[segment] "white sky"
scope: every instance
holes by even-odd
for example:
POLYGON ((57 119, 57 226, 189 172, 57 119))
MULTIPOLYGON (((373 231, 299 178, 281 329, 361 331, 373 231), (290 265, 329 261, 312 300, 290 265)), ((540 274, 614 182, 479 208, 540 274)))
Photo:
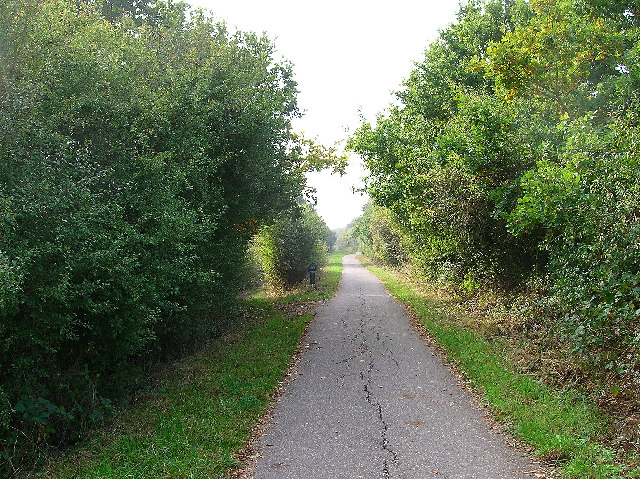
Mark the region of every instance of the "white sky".
MULTIPOLYGON (((344 141, 360 124, 360 111, 369 122, 393 101, 392 92, 399 89, 402 81, 408 76, 415 62, 421 60, 425 48, 437 38, 439 31, 453 21, 459 6, 459 0, 328 0, 311 2, 302 0, 186 0, 192 5, 206 8, 228 24, 229 28, 268 34, 277 48, 276 59, 285 58, 293 63, 299 91, 298 102, 305 116, 294 123, 294 129, 328 146, 344 141)), ((318 189, 317 210, 331 229, 346 226, 353 218, 360 216, 366 197, 352 193, 353 186, 359 186, 366 173, 357 157, 351 157, 347 175, 341 178, 327 173, 313 173, 308 176, 308 184, 318 189)))

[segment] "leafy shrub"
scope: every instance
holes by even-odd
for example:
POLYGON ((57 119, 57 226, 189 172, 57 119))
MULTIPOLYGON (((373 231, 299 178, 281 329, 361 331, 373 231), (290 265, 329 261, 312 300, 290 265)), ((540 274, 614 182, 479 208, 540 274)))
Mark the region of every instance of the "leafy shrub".
POLYGON ((273 224, 263 227, 255 239, 255 253, 264 273, 266 282, 274 288, 289 287, 299 283, 308 275, 307 268, 312 262, 319 266, 324 263, 328 249, 328 242, 331 238, 331 232, 323 221, 309 205, 303 205, 289 212, 281 214, 273 224))
POLYGON ((108 22, 96 8, 98 2, 6 0, 0 4, 0 346, 0 476, 26 468, 42 450, 77 439, 87 426, 108 415, 113 403, 131 384, 132 377, 160 358, 175 354, 194 340, 218 333, 225 325, 228 306, 234 303, 244 284, 242 263, 254 228, 295 203, 305 184, 289 122, 297 115, 296 90, 289 64, 273 62, 270 42, 254 35, 230 34, 203 13, 189 12, 183 3, 145 2, 145 15, 113 12, 115 23, 108 22))
POLYGON ((408 235, 403 229, 389 209, 369 203, 364 208, 363 216, 355 220, 350 227, 350 235, 359 241, 359 250, 379 263, 397 267, 405 264, 409 259, 410 244, 408 235))
POLYGON ((554 293, 561 298, 565 311, 565 330, 579 351, 601 350, 608 362, 616 363, 621 355, 635 351, 633 356, 619 359, 626 367, 637 366, 638 338, 638 320, 640 312, 640 228, 637 198, 640 188, 637 126, 624 122, 614 123, 610 131, 594 129, 586 117, 567 125, 568 140, 559 162, 543 161, 523 178, 523 193, 510 219, 510 226, 516 234, 531 228, 544 227, 546 234, 543 246, 548 252, 550 274, 555 284, 554 293))

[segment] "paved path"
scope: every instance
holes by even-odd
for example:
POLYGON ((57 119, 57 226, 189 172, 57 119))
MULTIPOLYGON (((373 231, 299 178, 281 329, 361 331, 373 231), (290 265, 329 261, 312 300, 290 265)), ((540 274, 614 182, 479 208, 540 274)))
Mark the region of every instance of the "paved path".
POLYGON ((254 479, 385 479, 390 478, 505 479, 531 477, 536 466, 506 445, 504 437, 491 433, 482 411, 472 408, 470 397, 418 336, 401 306, 390 297, 380 282, 357 262, 352 255, 344 258, 344 273, 337 296, 320 308, 306 338, 307 349, 298 367, 299 376, 289 386, 275 410, 273 425, 258 442, 263 454, 258 460, 254 479))

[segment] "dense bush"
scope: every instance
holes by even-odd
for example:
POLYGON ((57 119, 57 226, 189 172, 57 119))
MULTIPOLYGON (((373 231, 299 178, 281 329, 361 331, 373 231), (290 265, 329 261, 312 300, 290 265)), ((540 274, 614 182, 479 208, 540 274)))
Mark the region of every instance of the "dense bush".
POLYGON ((626 122, 613 124, 608 132, 595 130, 583 118, 568 125, 570 139, 557 162, 542 161, 523 178, 523 193, 510 217, 510 228, 517 235, 530 229, 543 227, 546 232, 542 246, 549 254, 549 272, 554 285, 554 293, 561 298, 566 314, 566 323, 562 326, 580 351, 598 349, 604 356, 593 358, 620 370, 631 370, 638 367, 640 311, 640 205, 638 201, 640 188, 640 161, 637 126, 626 122))
POLYGON ((355 237, 351 228, 352 224, 351 224, 346 227, 335 229, 336 235, 336 242, 334 248, 337 251, 343 252, 347 254, 353 254, 357 252, 359 248, 359 243, 357 237, 355 237))
MULTIPOLYGON (((457 22, 442 31, 397 94, 399 103, 380 116, 374 126, 365 122, 348 143, 351 149, 362 156, 370 171, 366 189, 376 204, 387 208, 406 244, 414 245, 406 250, 411 261, 435 278, 449 270, 451 280, 460 284, 470 277, 513 289, 535 276, 548 279, 563 316, 559 331, 589 361, 628 374, 640 387, 639 350, 640 289, 638 171, 638 117, 640 36, 637 1, 603 2, 592 0, 475 0, 461 6, 457 22)), ((394 264, 395 258, 375 253, 371 228, 365 228, 364 243, 378 259, 394 264)), ((393 249, 399 237, 380 237, 388 249, 393 249)))
POLYGON ((493 85, 475 65, 491 41, 499 40, 505 28, 510 28, 525 15, 525 6, 514 7, 513 12, 498 2, 491 2, 485 9, 475 2, 471 2, 459 12, 459 23, 453 25, 426 51, 425 61, 417 66, 405 83, 405 87, 398 95, 402 105, 391 108, 387 116, 381 116, 375 128, 365 123, 349 142, 349 147, 363 157, 370 170, 367 189, 376 204, 389 208, 415 244, 412 258, 431 274, 439 277, 444 264, 451 274, 463 277, 471 273, 506 284, 513 284, 537 261, 535 243, 528 238, 515 238, 507 231, 504 215, 514 204, 521 175, 535 162, 523 146, 517 105, 509 105, 492 95, 493 85))
POLYGON ((297 115, 295 82, 288 64, 273 62, 270 42, 251 34, 230 34, 203 13, 189 11, 183 3, 120 2, 129 8, 118 9, 115 2, 104 2, 108 18, 102 15, 102 2, 5 0, 0 5, 0 323, 0 475, 15 472, 27 464, 22 458, 76 438, 85 426, 101 419, 128 383, 127 377, 154 359, 173 354, 188 342, 220 331, 243 282, 241 274, 248 243, 257 227, 295 204, 304 186, 302 151, 310 146, 291 133, 290 120, 297 115))
POLYGON ((273 224, 262 227, 254 240, 254 252, 264 274, 266 283, 275 289, 290 287, 300 283, 308 274, 308 268, 313 262, 319 267, 325 262, 327 253, 335 236, 311 206, 304 204, 289 211, 281 213, 273 224))

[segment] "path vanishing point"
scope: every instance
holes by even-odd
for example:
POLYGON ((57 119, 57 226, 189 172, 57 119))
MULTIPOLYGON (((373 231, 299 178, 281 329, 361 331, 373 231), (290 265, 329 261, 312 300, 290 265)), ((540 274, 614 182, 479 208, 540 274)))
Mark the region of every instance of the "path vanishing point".
POLYGON ((336 297, 320 307, 305 339, 306 349, 297 369, 298 373, 276 405, 272 425, 258 441, 261 454, 255 467, 254 479, 385 479, 392 478, 501 479, 543 477, 538 466, 520 452, 508 445, 503 435, 493 432, 482 410, 474 406, 470 396, 418 335, 401 305, 391 298, 379 280, 369 272, 351 255, 343 259, 344 271, 336 297))

